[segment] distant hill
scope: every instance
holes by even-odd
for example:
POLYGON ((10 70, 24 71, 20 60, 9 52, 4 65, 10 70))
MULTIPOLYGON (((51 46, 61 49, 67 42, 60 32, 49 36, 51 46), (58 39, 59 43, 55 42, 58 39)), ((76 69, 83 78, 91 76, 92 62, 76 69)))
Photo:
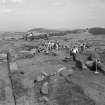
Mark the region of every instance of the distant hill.
POLYGON ((94 35, 98 35, 105 34, 105 28, 97 27, 92 27, 94 28, 90 28, 89 27, 88 32, 94 35))
POLYGON ((29 32, 36 32, 43 33, 44 31, 44 33, 57 32, 63 32, 60 30, 50 29, 40 28, 37 28, 33 29, 27 31, 29 32))
POLYGON ((78 34, 86 32, 86 29, 75 29, 73 30, 69 30, 63 31, 67 34, 78 34))
POLYGON ((86 32, 86 29, 81 29, 67 30, 61 30, 51 29, 39 28, 35 28, 28 31, 29 32, 33 32, 38 33, 36 32, 41 33, 54 33, 50 35, 53 36, 60 36, 61 34, 61 36, 69 34, 76 34, 86 32), (56 35, 53 34, 56 33, 56 35))
POLYGON ((86 29, 74 29, 76 30, 71 30, 71 34, 72 33, 76 34, 77 32, 77 34, 80 33, 86 32, 86 29))

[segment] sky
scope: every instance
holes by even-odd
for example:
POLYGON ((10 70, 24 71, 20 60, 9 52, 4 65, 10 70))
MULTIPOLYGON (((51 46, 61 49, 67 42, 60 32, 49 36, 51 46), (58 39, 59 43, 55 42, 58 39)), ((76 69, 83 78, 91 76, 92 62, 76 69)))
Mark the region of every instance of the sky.
POLYGON ((41 28, 66 29, 84 28, 91 27, 104 27, 105 25, 105 0, 0 0, 0 31, 18 31, 22 30, 24 31, 32 28, 36 28, 40 27, 41 28))

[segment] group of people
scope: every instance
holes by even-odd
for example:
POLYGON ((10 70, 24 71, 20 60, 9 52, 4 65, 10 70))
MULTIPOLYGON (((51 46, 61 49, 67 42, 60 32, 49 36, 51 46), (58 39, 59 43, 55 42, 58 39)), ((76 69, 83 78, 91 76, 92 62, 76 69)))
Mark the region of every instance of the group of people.
POLYGON ((45 42, 44 46, 46 50, 47 54, 48 53, 53 50, 58 50, 59 48, 59 41, 53 41, 49 40, 45 42))
MULTIPOLYGON (((43 48, 48 54, 50 51, 52 51, 52 50, 57 50, 58 51, 60 46, 61 47, 60 42, 56 40, 56 41, 52 41, 52 40, 44 40, 45 42, 44 42, 44 48, 43 48)), ((76 53, 83 52, 85 49, 86 48, 86 44, 85 43, 83 43, 78 47, 77 46, 74 46, 73 48, 69 48, 70 49, 70 53, 74 56, 76 55, 76 53), (81 50, 79 51, 79 49, 81 50), (80 48, 79 47, 80 47, 80 48)), ((29 38, 29 39, 32 38, 33 35, 33 33, 30 32, 30 33, 27 34, 25 37, 26 40, 29 38)))
POLYGON ((71 47, 67 46, 63 46, 61 45, 59 41, 56 41, 49 40, 45 41, 43 45, 46 52, 48 53, 53 50, 54 50, 58 51, 62 46, 63 48, 64 49, 69 49, 70 55, 71 56, 73 56, 73 60, 75 60, 75 57, 77 53, 81 53, 85 51, 86 47, 86 45, 87 44, 83 43, 78 46, 71 47))

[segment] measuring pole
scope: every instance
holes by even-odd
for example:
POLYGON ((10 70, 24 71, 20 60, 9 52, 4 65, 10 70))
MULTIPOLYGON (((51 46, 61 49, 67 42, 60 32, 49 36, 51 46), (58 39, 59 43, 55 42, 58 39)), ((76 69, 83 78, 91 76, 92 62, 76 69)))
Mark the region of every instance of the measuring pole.
POLYGON ((7 64, 8 70, 8 74, 11 84, 12 91, 12 95, 14 100, 14 105, 17 105, 16 100, 16 98, 13 90, 14 90, 12 77, 11 76, 10 64, 11 60, 11 56, 9 52, 7 52, 7 64))
POLYGON ((95 74, 98 74, 99 73, 97 69, 97 64, 98 66, 97 62, 97 58, 96 60, 96 69, 95 74))

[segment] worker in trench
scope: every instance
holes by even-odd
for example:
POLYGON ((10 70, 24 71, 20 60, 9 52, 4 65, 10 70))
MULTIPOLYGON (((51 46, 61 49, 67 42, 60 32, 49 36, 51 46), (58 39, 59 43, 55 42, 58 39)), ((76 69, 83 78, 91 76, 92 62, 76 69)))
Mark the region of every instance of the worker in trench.
POLYGON ((70 54, 71 55, 73 56, 73 61, 77 60, 76 59, 76 56, 79 51, 77 47, 75 45, 74 48, 71 49, 70 54))

